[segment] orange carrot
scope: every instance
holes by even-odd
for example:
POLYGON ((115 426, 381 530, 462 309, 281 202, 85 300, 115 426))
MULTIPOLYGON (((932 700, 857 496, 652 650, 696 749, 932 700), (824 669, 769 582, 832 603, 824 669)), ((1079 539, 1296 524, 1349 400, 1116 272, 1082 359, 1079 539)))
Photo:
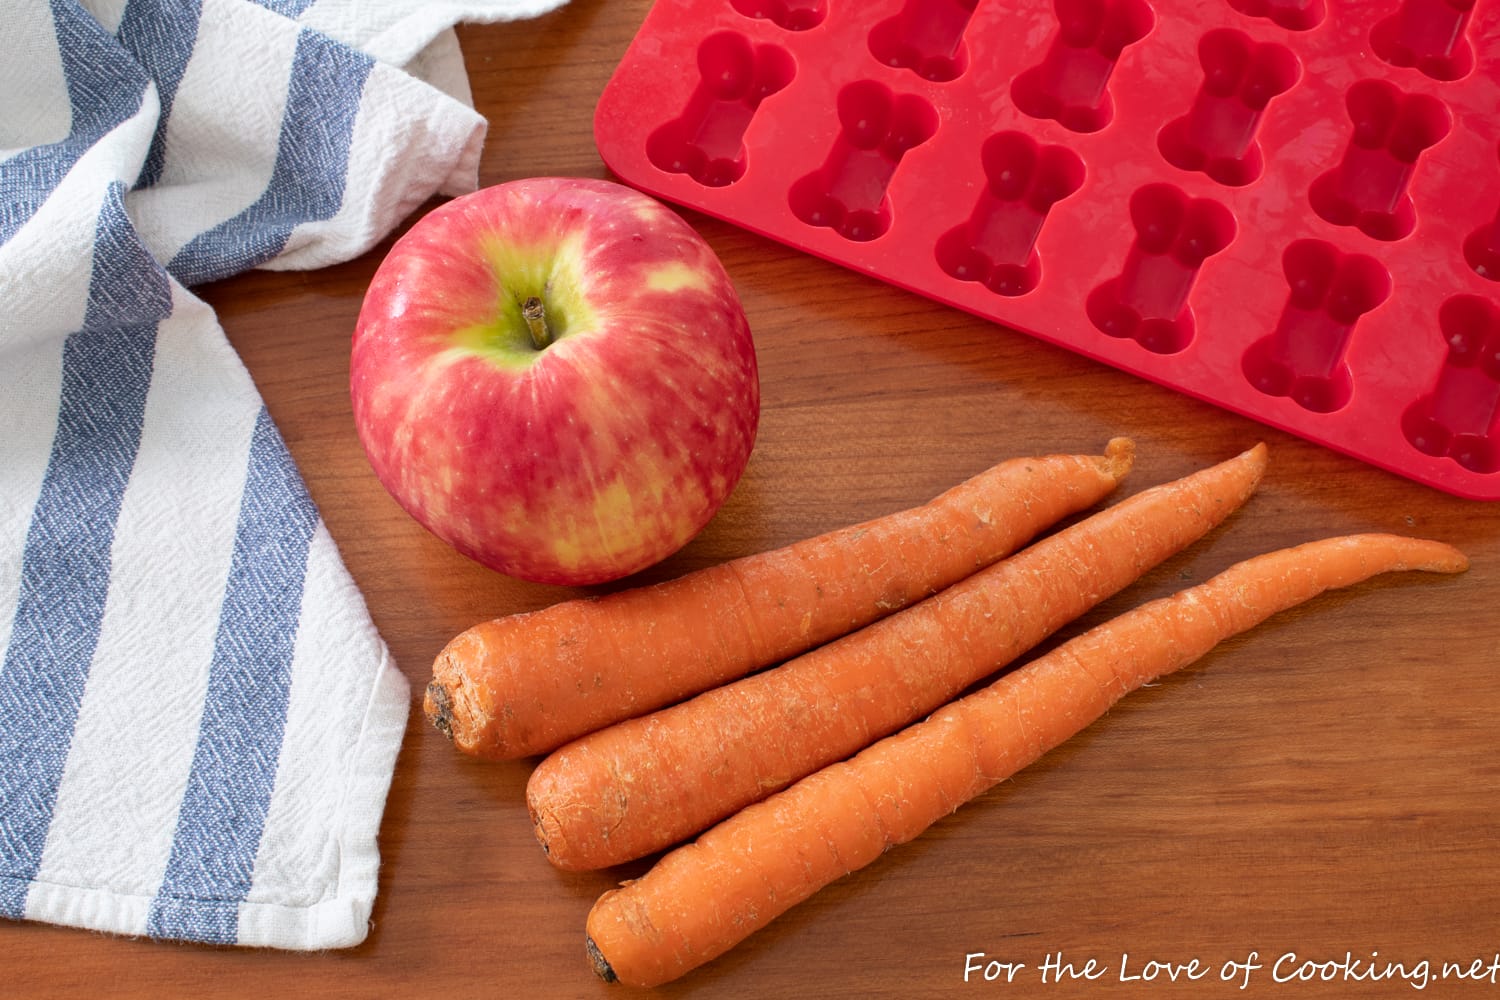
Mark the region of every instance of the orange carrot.
POLYGON ((1266 450, 1259 445, 1234 459, 1136 495, 1044 539, 915 606, 769 670, 710 691, 672 707, 595 732, 561 748, 540 763, 528 782, 528 804, 539 840, 556 867, 573 870, 603 867, 643 856, 692 836, 723 817, 833 761, 842 759, 943 704, 1210 530, 1249 497, 1262 477, 1266 450))
POLYGON ((684 698, 811 648, 927 596, 1010 553, 1062 518, 1091 506, 1116 487, 1133 462, 1133 444, 1122 437, 1110 442, 1104 456, 1058 455, 1007 460, 920 506, 691 573, 674 580, 599 597, 579 599, 477 625, 454 638, 436 659, 425 700, 426 715, 465 753, 497 760, 547 752, 574 737, 684 698))
POLYGON ((926 719, 748 808, 663 858, 644 877, 603 895, 589 914, 587 950, 599 975, 639 986, 659 985, 717 956, 819 889, 876 859, 888 848, 905 842, 1088 726, 1125 694, 1204 655, 1217 643, 1330 588, 1344 587, 1392 570, 1461 571, 1468 563, 1460 552, 1440 543, 1381 534, 1327 539, 1249 559, 1203 584, 1143 606, 1101 625, 926 719))

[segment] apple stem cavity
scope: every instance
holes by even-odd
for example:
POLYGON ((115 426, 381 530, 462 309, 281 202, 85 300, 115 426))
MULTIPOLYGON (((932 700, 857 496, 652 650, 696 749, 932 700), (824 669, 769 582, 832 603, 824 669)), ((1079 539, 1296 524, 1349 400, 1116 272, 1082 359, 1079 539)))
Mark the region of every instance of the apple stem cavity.
POLYGON ((521 303, 521 314, 527 325, 533 346, 539 351, 549 346, 553 340, 552 332, 546 321, 546 311, 544 301, 539 296, 530 296, 521 303))

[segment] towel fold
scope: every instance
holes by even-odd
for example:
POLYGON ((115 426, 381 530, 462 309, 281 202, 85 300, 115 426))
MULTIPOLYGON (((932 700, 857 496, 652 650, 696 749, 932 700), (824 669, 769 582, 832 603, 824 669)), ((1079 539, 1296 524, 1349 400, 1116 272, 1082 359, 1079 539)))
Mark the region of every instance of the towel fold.
POLYGON ((366 937, 378 876, 377 834, 411 699, 248 373, 193 286, 255 268, 312 269, 365 253, 429 197, 474 189, 486 121, 472 109, 453 25, 540 15, 562 0, 200 0, 0 0, 0 276, 0 915, 133 935, 302 950, 352 946, 366 937))

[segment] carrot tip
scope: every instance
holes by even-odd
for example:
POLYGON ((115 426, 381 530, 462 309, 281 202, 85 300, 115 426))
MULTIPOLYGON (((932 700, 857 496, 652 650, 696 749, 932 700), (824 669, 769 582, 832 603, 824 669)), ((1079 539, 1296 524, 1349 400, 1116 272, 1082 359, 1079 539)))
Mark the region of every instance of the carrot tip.
POLYGON ((1123 479, 1133 465, 1135 453, 1135 445, 1132 439, 1125 437, 1117 437, 1110 440, 1107 444, 1105 452, 1107 463, 1107 474, 1114 479, 1123 479))
POLYGON ((427 685, 424 709, 433 726, 451 741, 454 737, 452 726, 452 699, 446 687, 434 680, 427 685))
POLYGON ((1245 452, 1255 463, 1263 468, 1267 464, 1268 458, 1268 446, 1263 442, 1259 442, 1245 452))
POLYGON ((1470 567, 1469 559, 1461 550, 1437 543, 1443 547, 1429 560, 1416 565, 1415 569, 1438 573, 1449 573, 1454 574, 1466 572, 1470 567))
POLYGON ((596 975, 605 982, 617 982, 617 976, 607 959, 598 948, 592 937, 586 935, 585 946, 588 957, 596 975))

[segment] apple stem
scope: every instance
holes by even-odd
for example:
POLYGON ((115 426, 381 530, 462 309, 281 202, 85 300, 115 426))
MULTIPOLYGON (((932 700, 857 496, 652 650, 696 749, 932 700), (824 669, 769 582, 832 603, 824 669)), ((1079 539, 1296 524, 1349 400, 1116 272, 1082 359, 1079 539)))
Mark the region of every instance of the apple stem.
POLYGON ((540 297, 530 296, 521 303, 522 316, 527 324, 531 339, 535 348, 540 351, 552 343, 552 333, 546 321, 545 305, 540 297))

